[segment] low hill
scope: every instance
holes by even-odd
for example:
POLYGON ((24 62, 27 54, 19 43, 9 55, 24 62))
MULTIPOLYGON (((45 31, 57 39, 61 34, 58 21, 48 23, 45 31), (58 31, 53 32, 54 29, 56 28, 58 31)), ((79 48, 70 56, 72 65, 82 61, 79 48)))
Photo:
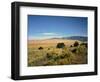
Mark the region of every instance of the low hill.
POLYGON ((88 38, 84 36, 73 36, 69 37, 63 37, 63 39, 76 40, 83 41, 87 41, 88 38))
POLYGON ((87 41, 88 38, 85 36, 72 36, 68 37, 64 37, 58 38, 54 37, 56 38, 50 38, 53 39, 60 39, 67 40, 65 39, 70 40, 76 40, 83 41, 87 41))

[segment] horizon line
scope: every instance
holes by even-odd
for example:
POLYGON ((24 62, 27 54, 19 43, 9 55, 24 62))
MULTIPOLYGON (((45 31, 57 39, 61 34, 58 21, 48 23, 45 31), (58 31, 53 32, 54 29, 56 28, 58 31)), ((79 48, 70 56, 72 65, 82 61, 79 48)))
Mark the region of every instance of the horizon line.
MULTIPOLYGON (((28 40, 41 40, 52 39, 61 39, 71 37, 76 37, 74 36, 68 36, 64 37, 58 37, 46 38, 36 38, 38 39, 34 38, 30 38, 30 39, 28 37, 28 40)), ((78 37, 89 37, 86 35, 81 35, 83 36, 75 35, 78 37)))

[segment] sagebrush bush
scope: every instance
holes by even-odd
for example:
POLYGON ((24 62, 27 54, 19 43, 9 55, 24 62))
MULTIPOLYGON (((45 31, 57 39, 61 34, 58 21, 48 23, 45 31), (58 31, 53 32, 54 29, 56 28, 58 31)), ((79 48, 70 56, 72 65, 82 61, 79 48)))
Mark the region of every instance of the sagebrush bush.
POLYGON ((76 47, 80 44, 76 41, 75 40, 74 47, 76 47))
POLYGON ((52 59, 53 56, 51 55, 53 54, 47 53, 46 56, 48 59, 52 59))
POLYGON ((83 45, 82 45, 78 47, 76 53, 79 55, 86 55, 87 53, 87 48, 83 45))
POLYGON ((87 43, 86 43, 82 43, 79 45, 84 45, 87 49, 88 45, 87 43))
POLYGON ((64 65, 69 64, 69 63, 68 59, 61 59, 57 61, 57 64, 60 65, 64 65))
POLYGON ((73 53, 76 53, 77 49, 75 48, 71 50, 73 53))
POLYGON ((65 44, 63 43, 58 43, 56 47, 57 48, 64 48, 65 46, 65 44))
POLYGON ((42 47, 37 48, 40 50, 41 50, 44 48, 42 47))

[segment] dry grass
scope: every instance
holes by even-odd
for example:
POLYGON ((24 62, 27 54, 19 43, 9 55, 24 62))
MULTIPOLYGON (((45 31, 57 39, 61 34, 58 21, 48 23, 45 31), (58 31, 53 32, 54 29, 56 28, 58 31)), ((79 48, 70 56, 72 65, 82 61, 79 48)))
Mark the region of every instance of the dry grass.
MULTIPOLYGON (((77 40, 71 40, 57 39, 52 39, 48 40, 29 40, 28 43, 28 47, 30 48, 34 48, 42 46, 43 47, 52 47, 50 46, 54 47, 58 44, 56 43, 61 43, 61 42, 65 44, 67 46, 71 46, 69 45, 75 44, 73 43, 77 40)), ((80 41, 77 42, 82 43, 80 41)))
MULTIPOLYGON (((51 39, 49 40, 34 40, 28 41, 28 66, 41 66, 56 65, 63 65, 78 64, 86 64, 87 62, 87 49, 84 45, 80 45, 76 47, 72 46, 74 47, 69 47, 74 44, 76 40, 72 40, 56 39, 51 39), (57 43, 64 43, 65 45, 65 47, 63 48, 56 48, 57 43), (72 52, 73 49, 76 49, 76 52, 72 52), (39 47, 41 47, 44 49, 39 49, 39 47)), ((77 42, 80 44, 83 42, 79 41, 77 42)))

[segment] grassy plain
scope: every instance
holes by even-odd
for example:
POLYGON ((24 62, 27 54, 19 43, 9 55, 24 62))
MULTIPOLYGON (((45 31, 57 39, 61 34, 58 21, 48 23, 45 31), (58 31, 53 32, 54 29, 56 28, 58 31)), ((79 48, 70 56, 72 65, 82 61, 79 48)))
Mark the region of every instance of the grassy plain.
POLYGON ((28 43, 28 66, 42 66, 57 65, 65 65, 80 64, 87 64, 87 46, 82 43, 84 42, 76 40, 59 39, 48 39, 46 40, 29 40, 28 43), (62 48, 57 48, 57 44, 59 43, 63 43, 66 45, 62 48), (77 41, 79 45, 75 46, 74 47, 74 43, 77 41))

